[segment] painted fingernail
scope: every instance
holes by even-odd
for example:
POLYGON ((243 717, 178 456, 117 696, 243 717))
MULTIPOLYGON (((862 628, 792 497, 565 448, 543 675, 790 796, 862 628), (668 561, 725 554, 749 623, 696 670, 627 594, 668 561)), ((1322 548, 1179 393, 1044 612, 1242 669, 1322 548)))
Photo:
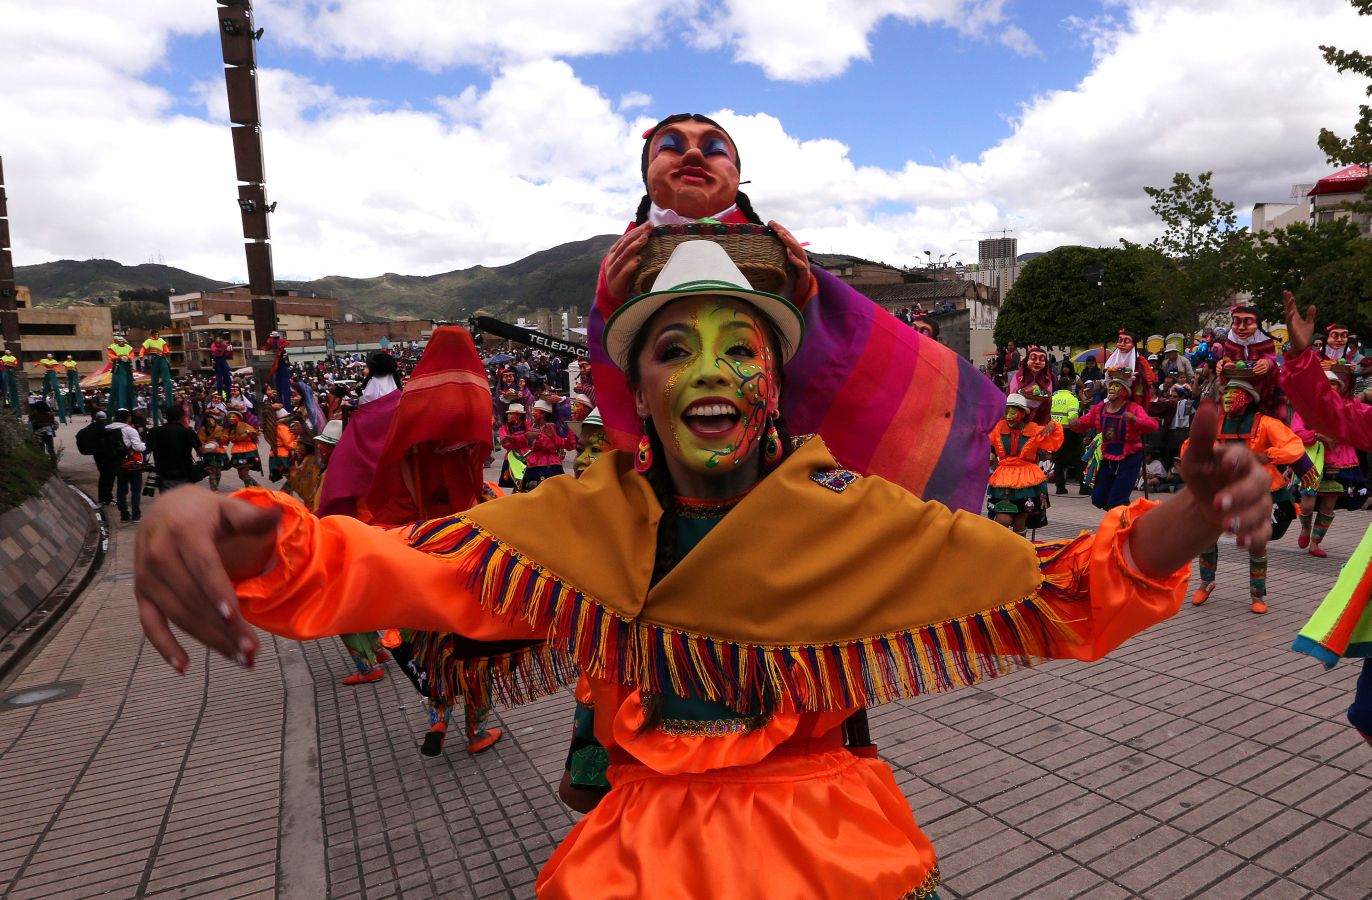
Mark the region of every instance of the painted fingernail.
POLYGON ((240 637, 238 644, 240 652, 244 654, 250 654, 256 651, 256 642, 250 637, 245 635, 240 637))
POLYGON ((1236 517, 1230 520, 1230 529, 1233 533, 1238 534, 1242 527, 1242 522, 1240 518, 1236 517))
POLYGON ((232 608, 226 601, 220 601, 217 608, 222 618, 227 621, 232 620, 232 608))
POLYGON ((186 675, 187 665, 187 661, 183 659, 176 659, 171 662, 172 666, 177 673, 182 676, 186 675))
POLYGON ((245 653, 239 652, 233 656, 233 662, 241 667, 246 667, 247 663, 245 653))
POLYGON ((1232 496, 1226 494, 1219 497, 1219 508, 1221 512, 1226 512, 1232 508, 1233 504, 1233 500, 1232 496))

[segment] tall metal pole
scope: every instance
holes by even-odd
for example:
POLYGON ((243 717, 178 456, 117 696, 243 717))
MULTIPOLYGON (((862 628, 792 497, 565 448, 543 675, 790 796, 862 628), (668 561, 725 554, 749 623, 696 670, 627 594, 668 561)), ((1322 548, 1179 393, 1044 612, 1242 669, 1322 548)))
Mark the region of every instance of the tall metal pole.
POLYGON ((17 308, 17 294, 11 250, 10 233, 2 158, 0 158, 0 330, 11 352, 22 361, 20 337, 17 308))
POLYGON ((253 28, 251 0, 219 0, 217 9, 227 89, 240 209, 257 347, 263 347, 277 324, 277 316, 268 217, 275 204, 267 205, 256 70, 255 45, 263 30, 253 28))

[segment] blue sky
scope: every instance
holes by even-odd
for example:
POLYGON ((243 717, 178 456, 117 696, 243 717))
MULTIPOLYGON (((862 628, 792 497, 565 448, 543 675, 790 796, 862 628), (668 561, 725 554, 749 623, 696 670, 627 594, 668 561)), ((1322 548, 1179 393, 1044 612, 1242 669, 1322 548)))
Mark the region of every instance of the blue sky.
MULTIPOLYGON (((954 156, 967 161, 1011 133, 1010 118, 1018 114, 1020 103, 1046 91, 1070 89, 1091 69, 1091 50, 1067 17, 1087 19, 1103 14, 1100 3, 1056 2, 1008 4, 1007 16, 1026 31, 1040 52, 1025 55, 993 42, 959 34, 955 28, 886 19, 869 35, 871 60, 858 60, 839 77, 813 82, 772 81, 757 66, 735 62, 729 49, 700 50, 679 42, 647 51, 632 50, 569 59, 578 76, 613 100, 636 90, 651 95, 650 115, 728 107, 745 114, 766 112, 783 119, 792 135, 803 140, 838 136, 850 146, 855 163, 898 169, 907 159, 936 164, 954 156)), ((270 23, 259 13, 258 24, 269 26, 259 50, 258 66, 284 68, 335 88, 343 96, 374 98, 386 106, 430 109, 434 97, 456 95, 469 85, 488 89, 494 71, 474 65, 453 66, 434 73, 409 63, 321 57, 311 50, 272 39, 270 23)), ((149 80, 179 99, 177 110, 188 115, 204 115, 191 89, 193 82, 219 78, 220 50, 217 34, 173 37, 166 62, 149 72, 149 80)))
MULTIPOLYGON (((1318 56, 1322 42, 1372 49, 1372 20, 1355 15, 1346 0, 1303 0, 1297 17, 1289 0, 879 0, 352 0, 256 0, 269 196, 280 203, 270 223, 281 278, 443 272, 475 265, 500 265, 556 244, 621 230, 638 202, 638 120, 686 110, 719 114, 738 143, 754 206, 818 248, 897 263, 922 264, 924 249, 973 255, 976 236, 1012 227, 1022 252, 1151 240, 1160 229, 1141 187, 1167 184, 1175 172, 1213 171, 1216 190, 1245 217, 1254 202, 1286 198, 1293 183, 1315 181, 1328 169, 1314 142, 1320 127, 1349 128, 1366 82, 1333 72, 1318 56), (650 96, 646 106, 619 107, 622 96, 650 96)), ((100 257, 138 263, 153 258, 228 281, 244 275, 217 31, 211 9, 185 0, 145 0, 120 6, 76 0, 0 0, 12 52, 0 58, 0 121, 25 123, 5 134, 4 155, 17 264, 100 257)))

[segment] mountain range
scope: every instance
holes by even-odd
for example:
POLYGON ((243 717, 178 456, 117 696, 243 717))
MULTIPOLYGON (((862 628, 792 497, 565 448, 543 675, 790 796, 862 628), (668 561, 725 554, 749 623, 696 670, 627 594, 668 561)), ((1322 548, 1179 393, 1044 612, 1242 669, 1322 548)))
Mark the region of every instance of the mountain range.
MULTIPOLYGON (((389 273, 369 278, 330 276, 303 282, 277 281, 277 287, 339 298, 342 311, 366 320, 413 318, 457 320, 478 312, 499 316, 563 307, 588 308, 593 294, 600 261, 617 236, 603 235, 552 247, 503 266, 477 266, 434 275, 420 276, 389 273)), ((183 292, 226 287, 227 283, 169 266, 155 264, 125 265, 113 260, 65 260, 15 267, 16 282, 30 288, 35 306, 91 305, 118 297, 120 291, 145 289, 183 292)))

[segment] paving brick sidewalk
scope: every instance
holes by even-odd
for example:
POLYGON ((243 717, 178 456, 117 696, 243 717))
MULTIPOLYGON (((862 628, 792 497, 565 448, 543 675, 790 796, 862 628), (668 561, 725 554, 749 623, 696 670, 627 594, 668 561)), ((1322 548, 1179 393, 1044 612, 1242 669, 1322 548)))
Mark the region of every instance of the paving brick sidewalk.
MULTIPOLYGON (((456 736, 447 756, 427 761, 416 752, 427 722, 414 690, 395 671, 378 684, 347 689, 337 683, 351 668, 340 642, 268 642, 251 674, 201 654, 185 679, 171 674, 139 635, 131 598, 132 529, 117 526, 106 568, 52 638, 5 689, 76 680, 78 696, 22 710, 0 710, 0 795, 9 814, 0 826, 0 898, 107 896, 530 897, 537 869, 575 820, 556 799, 572 704, 565 694, 497 715, 508 737, 488 753, 470 758, 456 736)), ((1329 673, 1285 648, 1372 516, 1341 513, 1322 562, 1297 552, 1291 537, 1271 550, 1271 613, 1261 618, 1246 611, 1246 565, 1231 545, 1222 549, 1220 587, 1206 607, 1189 607, 1096 665, 1054 663, 962 691, 883 707, 872 716, 873 733, 940 854, 945 897, 1367 897, 1372 884, 1372 752, 1342 720, 1357 670, 1346 664, 1329 673)), ((1086 502, 1072 495, 1055 506, 1043 537, 1065 536, 1094 518, 1086 502)), ((68 457, 72 475, 92 482, 81 457, 68 457)))

